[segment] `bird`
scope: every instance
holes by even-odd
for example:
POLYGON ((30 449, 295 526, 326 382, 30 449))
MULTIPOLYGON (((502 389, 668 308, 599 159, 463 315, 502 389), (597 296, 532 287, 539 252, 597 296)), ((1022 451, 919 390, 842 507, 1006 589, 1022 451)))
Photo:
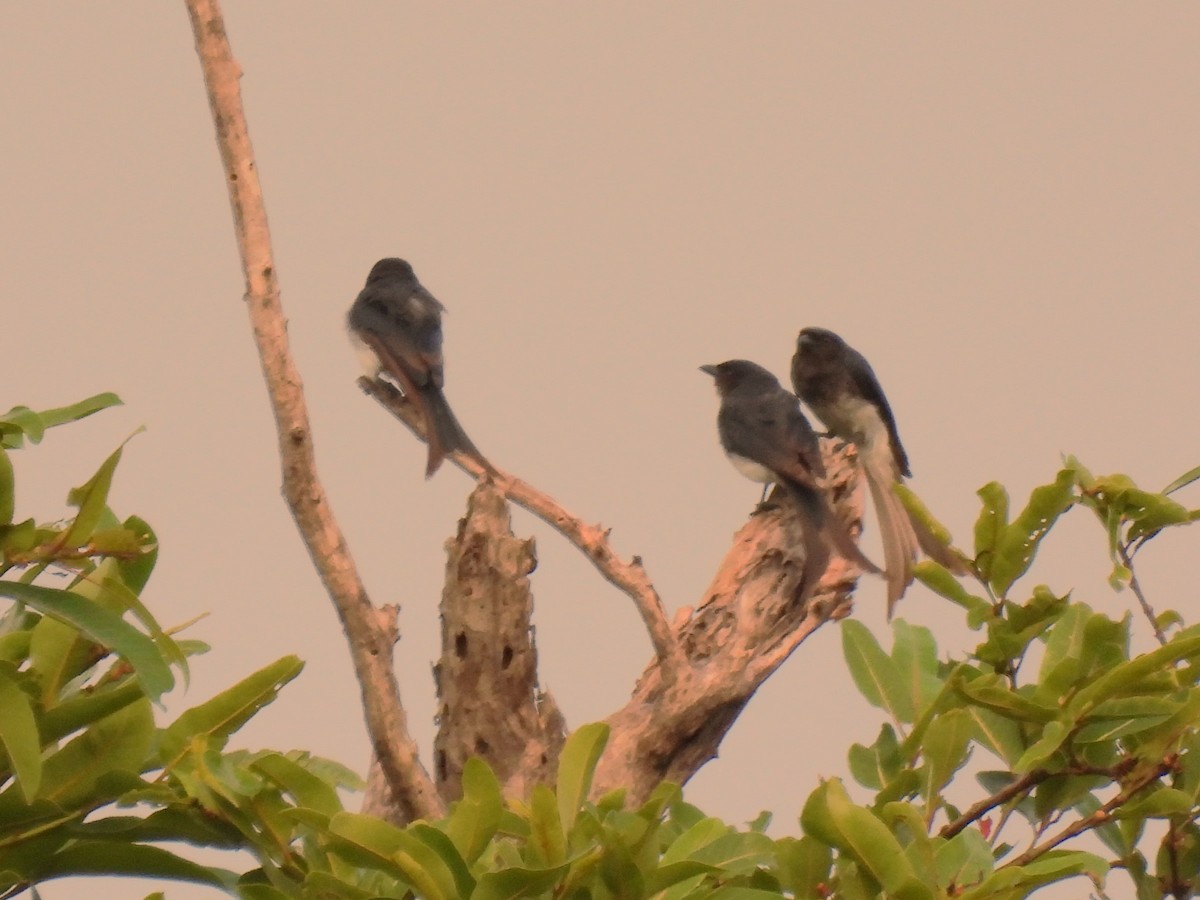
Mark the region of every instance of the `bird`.
POLYGON ((454 415, 443 393, 444 383, 443 337, 441 318, 444 307, 418 280, 410 263, 400 258, 384 258, 375 263, 347 315, 348 332, 367 378, 378 378, 383 371, 393 377, 404 394, 418 408, 423 422, 428 449, 426 477, 432 476, 448 453, 461 453, 473 459, 491 474, 496 470, 473 444, 454 415))
POLYGON ((854 444, 877 512, 884 553, 889 621, 897 603, 913 580, 913 566, 919 550, 950 570, 961 574, 966 571, 964 561, 934 536, 922 522, 911 516, 893 487, 912 475, 909 460, 899 436, 895 418, 874 371, 863 355, 848 345, 840 336, 825 328, 805 327, 799 333, 790 373, 797 397, 803 400, 834 436, 854 444))
POLYGON ((800 408, 799 400, 766 369, 751 361, 736 359, 700 367, 701 371, 713 377, 721 401, 717 419, 719 441, 732 465, 750 481, 780 484, 794 499, 800 513, 805 546, 805 570, 802 575, 802 591, 812 591, 826 569, 832 548, 867 572, 877 573, 881 570, 860 551, 829 505, 824 486, 825 469, 817 436, 800 408))

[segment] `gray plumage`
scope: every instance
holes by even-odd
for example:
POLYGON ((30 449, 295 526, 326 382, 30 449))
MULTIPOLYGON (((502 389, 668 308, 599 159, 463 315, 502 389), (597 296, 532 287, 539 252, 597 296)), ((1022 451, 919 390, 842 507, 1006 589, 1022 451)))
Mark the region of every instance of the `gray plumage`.
POLYGON ((893 413, 874 372, 866 359, 832 331, 820 328, 804 328, 799 335, 791 373, 795 393, 811 408, 833 435, 855 444, 878 517, 888 586, 888 617, 913 580, 913 566, 920 550, 950 570, 961 573, 966 569, 961 559, 935 538, 921 522, 911 517, 893 487, 911 474, 909 460, 900 439, 893 413))
POLYGON ((366 374, 374 379, 384 370, 394 378, 405 395, 421 412, 428 444, 427 477, 435 473, 447 453, 458 452, 470 456, 488 471, 495 471, 467 436, 451 410, 443 392, 444 383, 443 338, 441 324, 442 304, 419 283, 409 263, 398 258, 385 258, 375 264, 348 314, 348 328, 366 374))
POLYGON ((718 414, 718 436, 727 456, 739 472, 753 481, 779 483, 794 499, 800 512, 805 544, 804 590, 815 588, 834 550, 867 572, 879 573, 879 568, 866 558, 833 512, 825 495, 825 470, 817 437, 806 419, 795 396, 783 388, 770 372, 747 360, 731 360, 715 365, 705 365, 700 369, 713 377, 722 402, 718 414))

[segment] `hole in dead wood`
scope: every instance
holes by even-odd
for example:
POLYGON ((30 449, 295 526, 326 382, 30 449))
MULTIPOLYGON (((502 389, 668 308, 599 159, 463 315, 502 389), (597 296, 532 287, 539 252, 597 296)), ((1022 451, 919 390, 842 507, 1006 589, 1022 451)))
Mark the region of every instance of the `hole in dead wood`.
POLYGON ((456 634, 455 641, 455 652, 458 658, 465 658, 467 651, 467 638, 464 632, 460 632, 456 634))
POLYGON ((490 745, 484 738, 477 736, 475 740, 475 751, 479 754, 486 754, 490 749, 490 745))
POLYGON ((503 649, 502 656, 502 669, 507 669, 510 665, 514 655, 511 647, 506 645, 503 649))
POLYGON ((439 782, 443 782, 447 779, 446 762, 446 755, 444 751, 438 751, 436 755, 436 777, 439 782))

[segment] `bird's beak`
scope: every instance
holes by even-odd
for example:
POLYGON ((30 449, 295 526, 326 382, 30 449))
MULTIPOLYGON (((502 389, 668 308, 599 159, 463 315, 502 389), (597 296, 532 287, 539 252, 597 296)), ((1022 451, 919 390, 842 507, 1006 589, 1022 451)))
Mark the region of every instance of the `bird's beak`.
POLYGON ((715 378, 717 375, 717 367, 714 365, 703 365, 699 367, 700 371, 705 373, 715 378))

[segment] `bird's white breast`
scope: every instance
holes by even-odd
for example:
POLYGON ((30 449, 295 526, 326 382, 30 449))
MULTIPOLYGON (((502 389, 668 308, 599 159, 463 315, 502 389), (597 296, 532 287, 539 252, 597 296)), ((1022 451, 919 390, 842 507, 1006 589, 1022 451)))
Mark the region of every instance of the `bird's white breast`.
POLYGON ((347 332, 360 365, 368 378, 376 378, 381 371, 382 366, 375 351, 365 342, 361 338, 352 327, 347 326, 347 332))
POLYGON ((773 472, 758 462, 736 454, 730 453, 727 457, 740 474, 751 480, 762 483, 771 483, 775 481, 776 477, 773 472))

